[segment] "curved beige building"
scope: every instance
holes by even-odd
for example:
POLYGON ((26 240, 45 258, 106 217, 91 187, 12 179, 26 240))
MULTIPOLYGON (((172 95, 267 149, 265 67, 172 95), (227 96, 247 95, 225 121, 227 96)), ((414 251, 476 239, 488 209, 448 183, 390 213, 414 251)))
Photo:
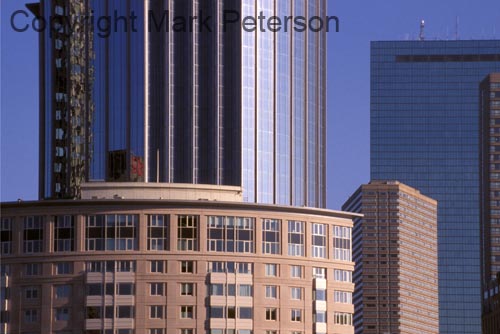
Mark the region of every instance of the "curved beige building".
POLYGON ((1 238, 2 263, 2 333, 113 334, 246 334, 353 333, 352 276, 354 265, 351 259, 351 231, 353 214, 328 210, 253 204, 238 201, 239 187, 219 187, 219 192, 208 191, 210 198, 199 197, 204 190, 197 186, 188 186, 182 200, 171 199, 172 191, 153 186, 134 195, 134 199, 127 199, 140 184, 113 188, 84 187, 83 197, 88 199, 2 203, 1 238))

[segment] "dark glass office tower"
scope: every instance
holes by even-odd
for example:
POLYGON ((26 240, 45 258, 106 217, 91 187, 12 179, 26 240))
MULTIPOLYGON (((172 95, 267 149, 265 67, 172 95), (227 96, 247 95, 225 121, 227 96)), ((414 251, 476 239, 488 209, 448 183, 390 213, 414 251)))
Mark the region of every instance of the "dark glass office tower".
MULTIPOLYGON (((299 0, 289 1, 267 0, 147 0, 46 0, 41 3, 42 16, 67 15, 74 7, 97 18, 110 15, 113 26, 117 22, 118 29, 107 36, 101 31, 89 28, 79 35, 72 34, 50 38, 47 32, 42 35, 42 110, 41 161, 40 198, 57 198, 78 195, 79 184, 86 181, 191 183, 242 186, 244 200, 254 202, 320 207, 325 206, 325 142, 326 32, 264 31, 244 32, 239 24, 223 25, 224 12, 235 10, 243 17, 273 16, 326 16, 326 0, 299 0), (74 135, 65 131, 57 142, 57 109, 51 102, 60 92, 62 98, 72 99, 71 80, 65 79, 64 91, 57 87, 57 52, 64 54, 77 36, 81 39, 80 50, 85 53, 85 58, 84 107, 77 115, 82 115, 85 131, 79 140, 81 152, 77 175, 71 168, 72 147, 69 140, 74 135), (175 16, 185 17, 198 16, 210 17, 208 28, 195 21, 192 31, 175 32, 171 25, 175 16), (126 19, 116 22, 115 17, 129 18, 132 13, 137 17, 134 30, 126 19), (62 39, 63 49, 55 52, 54 40, 62 39), (161 21, 167 10, 170 20, 161 21), (122 28, 128 23, 128 31, 122 28)), ((71 119, 75 112, 71 105, 65 105, 62 113, 71 119)), ((66 72, 71 71, 71 62, 62 62, 66 72)))
POLYGON ((486 75, 500 70, 500 41, 486 41, 419 41, 373 42, 371 46, 371 176, 372 180, 393 179, 398 180, 418 189, 424 194, 438 200, 438 226, 440 333, 481 333, 481 300, 479 195, 479 85, 486 75))

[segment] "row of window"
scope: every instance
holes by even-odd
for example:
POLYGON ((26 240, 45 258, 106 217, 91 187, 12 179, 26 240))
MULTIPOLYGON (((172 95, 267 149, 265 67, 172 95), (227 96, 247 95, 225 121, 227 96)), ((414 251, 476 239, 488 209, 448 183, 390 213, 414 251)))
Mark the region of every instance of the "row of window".
MULTIPOLYGON (((124 260, 126 261, 90 261, 86 263, 86 271, 90 273, 121 272, 136 272, 136 261, 124 260)), ((234 262, 230 261, 226 262, 220 261, 207 263, 207 273, 228 273, 249 274, 253 274, 253 264, 244 262, 234 262)), ((53 264, 53 273, 56 275, 68 275, 74 273, 73 262, 58 262, 53 264)), ((167 272, 167 260, 151 260, 149 263, 149 272, 161 274, 167 272)), ((28 263, 24 265, 24 276, 37 276, 42 275, 42 263, 28 263)), ((352 282, 352 271, 336 269, 334 271, 334 280, 341 282, 352 282)), ((196 261, 179 261, 180 269, 180 273, 192 274, 196 272, 196 261)), ((265 265, 265 275, 269 277, 280 277, 280 265, 269 263, 265 265)), ((300 279, 304 278, 304 267, 300 265, 289 265, 290 273, 290 277, 300 279)), ((327 278, 327 272, 326 268, 320 267, 312 267, 312 274, 313 278, 327 278)), ((7 264, 0 264, 1 276, 10 275, 10 266, 7 264)))
MULTIPOLYGON (((128 215, 111 214, 88 216, 86 220, 85 237, 85 250, 92 251, 138 250, 138 215, 128 215)), ((207 251, 212 252, 255 253, 255 218, 247 217, 221 216, 207 216, 207 251)), ((177 250, 184 251, 199 251, 199 230, 200 216, 194 215, 178 215, 177 220, 177 250)), ((148 250, 159 251, 165 251, 170 250, 169 240, 170 236, 169 215, 148 215, 147 240, 148 250)), ((75 251, 75 227, 74 216, 56 216, 54 227, 54 252, 75 251)), ((43 216, 24 216, 23 247, 23 253, 38 253, 44 251, 43 246, 43 216)), ((282 221, 277 219, 262 219, 262 254, 281 254, 282 226, 282 221)), ((287 221, 288 226, 287 247, 287 256, 305 256, 305 221, 287 221)), ((334 259, 350 261, 351 243, 351 228, 338 226, 334 226, 333 232, 334 259)), ((311 256, 317 258, 328 258, 327 245, 328 224, 312 223, 311 246, 311 256)), ((3 218, 1 226, 1 248, 2 254, 10 254, 12 250, 12 223, 11 218, 3 218)))

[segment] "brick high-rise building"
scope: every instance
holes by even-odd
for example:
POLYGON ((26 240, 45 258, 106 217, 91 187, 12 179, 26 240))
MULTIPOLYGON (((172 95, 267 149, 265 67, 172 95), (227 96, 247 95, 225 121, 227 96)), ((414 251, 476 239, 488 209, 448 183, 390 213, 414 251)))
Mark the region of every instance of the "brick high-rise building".
POLYGON ((421 333, 432 334, 439 333, 437 246, 437 201, 423 195, 417 190, 395 181, 374 181, 359 188, 344 205, 342 209, 363 214, 364 218, 355 218, 353 233, 353 258, 356 264, 353 280, 356 286, 354 296, 355 313, 354 318, 355 334, 382 334, 386 333, 397 334, 421 333))

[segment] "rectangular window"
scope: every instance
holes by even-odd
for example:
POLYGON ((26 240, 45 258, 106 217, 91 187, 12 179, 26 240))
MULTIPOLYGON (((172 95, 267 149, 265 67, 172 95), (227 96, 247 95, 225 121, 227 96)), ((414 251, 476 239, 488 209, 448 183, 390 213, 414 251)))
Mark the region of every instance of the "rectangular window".
POLYGON ((29 263, 25 265, 25 272, 26 276, 37 276, 42 274, 42 267, 40 263, 29 263))
POLYGON ((177 249, 181 251, 198 251, 198 236, 199 216, 189 215, 182 215, 178 217, 178 223, 177 234, 178 232, 177 241, 177 249))
POLYGON ((294 322, 301 322, 302 320, 302 310, 300 309, 292 309, 291 312, 291 321, 294 322))
POLYGON ((57 308, 54 310, 55 316, 55 321, 68 321, 70 317, 70 312, 68 308, 57 308))
POLYGON ((36 309, 28 309, 24 311, 24 322, 27 323, 31 323, 38 322, 38 310, 36 309))
POLYGON ((304 290, 300 287, 291 287, 291 299, 296 300, 301 300, 302 298, 302 290, 304 290))
POLYGON ((99 306, 88 306, 86 309, 86 319, 101 319, 102 317, 102 308, 99 306))
POLYGON ((150 295, 153 296, 163 296, 164 287, 164 283, 150 283, 150 295))
POLYGON ((38 299, 39 297, 39 287, 37 286, 29 286, 24 288, 25 293, 24 291, 25 298, 31 300, 38 299))
POLYGON ((253 290, 252 285, 242 284, 240 285, 239 286, 239 296, 248 297, 252 297, 253 293, 253 290))
POLYGON ((352 326, 352 314, 348 313, 336 312, 334 312, 334 323, 338 325, 345 325, 352 326))
POLYGON ((240 319, 252 319, 253 317, 253 312, 252 307, 239 307, 238 310, 238 314, 240 319))
POLYGON ((304 256, 304 222, 300 221, 288 221, 288 256, 304 256))
POLYGON ((163 273, 167 272, 165 270, 166 268, 165 261, 161 260, 154 260, 150 261, 150 272, 153 273, 163 273))
POLYGON ((57 299, 59 299, 70 298, 72 293, 72 286, 70 285, 56 285, 55 287, 54 285, 55 297, 57 299))
POLYGON ((181 273, 194 273, 195 271, 194 266, 194 262, 192 261, 181 261, 181 273))
POLYGON ((277 277, 278 275, 278 265, 276 264, 265 264, 265 274, 266 276, 277 277))
POLYGON ((210 318, 224 318, 224 307, 222 306, 211 306, 210 309, 210 318))
POLYGON ((194 306, 190 305, 186 306, 181 306, 181 318, 184 319, 194 319, 194 306))
POLYGON ((180 329, 180 334, 194 334, 194 329, 180 329))
POLYGON ((180 285, 181 291, 181 295, 184 296, 194 296, 194 283, 181 283, 180 285))
POLYGON ((290 268, 290 276, 293 278, 302 278, 302 273, 303 269, 302 266, 298 265, 291 265, 290 268))
POLYGON ((352 281, 352 271, 343 270, 335 269, 334 272, 335 280, 338 281, 343 282, 347 282, 351 283, 352 281))
POLYGON ((126 295, 130 296, 134 295, 134 283, 117 283, 117 295, 126 295))
POLYGON ((326 268, 316 267, 314 267, 312 268, 313 272, 313 278, 326 279, 326 268))
POLYGON ((0 254, 3 255, 7 255, 12 253, 12 218, 8 217, 3 217, 2 219, 1 217, 0 230, 0 254))
POLYGON ((162 328, 155 328, 153 329, 149 329, 149 334, 165 334, 164 331, 164 329, 162 328))
POLYGON ((266 308, 266 320, 271 321, 277 321, 277 309, 275 308, 266 308))
POLYGON ((73 263, 71 262, 59 262, 55 264, 55 274, 58 275, 64 275, 73 274, 73 263))
POLYGON ((351 241, 352 229, 348 227, 336 226, 334 228, 334 257, 336 260, 347 261, 352 261, 351 246, 351 241))
POLYGON ((116 272, 135 272, 135 261, 117 261, 115 262, 116 268, 116 272))
POLYGON ((213 216, 209 216, 207 221, 208 227, 208 234, 207 247, 208 251, 217 252, 254 253, 254 219, 245 217, 235 217, 213 216))
POLYGON ((92 251, 117 250, 137 250, 137 233, 138 215, 112 215, 102 215, 88 216, 86 224, 86 251, 92 251))
POLYGON ((88 283, 87 286, 86 295, 89 296, 102 296, 104 291, 103 290, 103 285, 100 283, 88 283))
POLYGON ((327 250, 326 242, 327 238, 327 224, 312 223, 312 257, 319 258, 327 258, 326 250, 327 250))
POLYGON ((165 251, 169 250, 169 215, 148 215, 148 250, 161 251, 165 251))
POLYGON ((28 216, 24 217, 23 250, 24 253, 38 253, 43 252, 43 224, 44 220, 42 216, 28 216))
POLYGON ((281 230, 281 221, 274 219, 264 219, 262 222, 262 253, 267 254, 281 254, 280 244, 281 230))
POLYGON ((86 262, 86 271, 89 272, 95 272, 102 273, 104 270, 104 262, 100 261, 92 261, 90 262, 86 262))
POLYGON ((212 284, 211 283, 209 292, 211 296, 223 296, 224 294, 224 285, 222 284, 212 284))
POLYGON ((338 303, 351 304, 352 304, 352 294, 351 292, 343 291, 335 291, 334 294, 334 302, 338 303))
POLYGON ((315 322, 318 323, 326 323, 327 321, 327 316, 325 311, 316 311, 315 316, 315 322))
POLYGON ((314 300, 319 301, 326 301, 326 299, 327 295, 326 290, 322 289, 318 289, 314 291, 314 300))
POLYGON ((75 235, 74 226, 74 216, 68 215, 64 215, 60 216, 56 216, 54 224, 54 252, 65 252, 74 251, 74 233, 75 235))
POLYGON ((163 312, 163 306, 161 305, 151 305, 150 308, 150 318, 153 319, 161 319, 164 317, 163 312))
POLYGON ((134 306, 124 305, 120 306, 117 306, 116 309, 116 317, 119 318, 134 318, 134 306))
POLYGON ((274 299, 278 298, 277 289, 278 289, 277 286, 273 285, 268 285, 266 286, 265 287, 265 292, 266 298, 270 298, 274 299))

